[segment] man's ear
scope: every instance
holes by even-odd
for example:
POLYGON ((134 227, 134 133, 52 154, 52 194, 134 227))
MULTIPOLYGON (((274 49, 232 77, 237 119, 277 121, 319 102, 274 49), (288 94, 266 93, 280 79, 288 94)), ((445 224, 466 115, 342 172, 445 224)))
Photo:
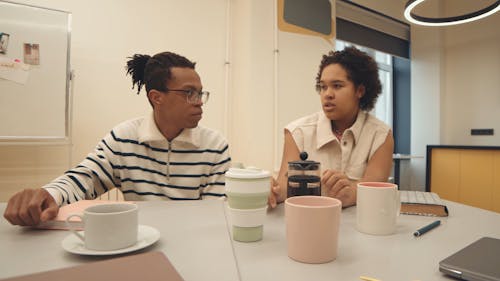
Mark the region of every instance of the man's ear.
POLYGON ((356 96, 360 99, 364 96, 365 92, 366 89, 364 85, 361 85, 357 87, 356 92, 356 96))
POLYGON ((150 102, 154 105, 158 105, 162 103, 163 94, 157 90, 153 89, 149 91, 147 95, 150 102))

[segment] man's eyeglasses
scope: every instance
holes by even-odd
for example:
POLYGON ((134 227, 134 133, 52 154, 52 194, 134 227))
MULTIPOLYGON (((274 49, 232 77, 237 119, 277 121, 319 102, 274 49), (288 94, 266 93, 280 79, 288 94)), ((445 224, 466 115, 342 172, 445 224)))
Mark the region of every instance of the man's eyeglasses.
POLYGON ((206 103, 208 100, 210 92, 206 91, 199 91, 192 89, 187 90, 181 89, 166 89, 165 93, 166 92, 172 91, 177 92, 181 92, 185 94, 187 102, 191 104, 195 104, 201 101, 202 103, 206 103))

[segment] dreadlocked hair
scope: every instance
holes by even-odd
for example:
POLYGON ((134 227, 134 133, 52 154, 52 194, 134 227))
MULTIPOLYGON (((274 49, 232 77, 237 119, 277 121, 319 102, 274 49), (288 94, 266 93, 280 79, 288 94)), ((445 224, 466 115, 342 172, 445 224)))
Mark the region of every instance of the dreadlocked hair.
POLYGON ((171 67, 184 67, 194 69, 196 63, 192 62, 183 56, 170 52, 163 52, 157 54, 152 57, 147 55, 136 54, 129 58, 126 68, 127 72, 126 74, 132 76, 132 90, 136 84, 138 88, 137 93, 138 95, 143 85, 145 86, 147 92, 153 89, 160 91, 166 91, 166 85, 168 80, 171 79, 171 67))
POLYGON ((126 75, 131 75, 132 77, 132 88, 133 90, 136 84, 137 86, 137 94, 139 94, 142 87, 145 84, 144 79, 144 70, 148 61, 150 57, 151 56, 147 55, 136 54, 131 57, 127 57, 130 59, 127 63, 126 68, 126 75))

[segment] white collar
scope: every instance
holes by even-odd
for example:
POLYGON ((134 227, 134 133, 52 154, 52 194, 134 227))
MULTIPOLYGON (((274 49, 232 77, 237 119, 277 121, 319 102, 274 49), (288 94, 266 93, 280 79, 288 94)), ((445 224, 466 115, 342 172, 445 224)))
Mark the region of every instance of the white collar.
MULTIPOLYGON (((157 126, 152 113, 145 117, 144 118, 138 129, 138 139, 140 143, 147 142, 163 142, 168 140, 165 137, 160 131, 157 126)), ((171 142, 181 142, 190 144, 196 147, 200 147, 200 130, 199 126, 194 128, 186 128, 176 137, 171 142)))
MULTIPOLYGON (((327 118, 322 110, 319 115, 317 126, 317 136, 316 134, 317 142, 317 150, 323 146, 328 143, 337 139, 332 131, 331 124, 331 120, 327 118)), ((355 143, 361 133, 361 130, 365 121, 367 117, 367 113, 360 109, 357 116, 355 123, 349 128, 344 131, 344 135, 345 134, 350 132, 353 136, 354 141, 355 143)))

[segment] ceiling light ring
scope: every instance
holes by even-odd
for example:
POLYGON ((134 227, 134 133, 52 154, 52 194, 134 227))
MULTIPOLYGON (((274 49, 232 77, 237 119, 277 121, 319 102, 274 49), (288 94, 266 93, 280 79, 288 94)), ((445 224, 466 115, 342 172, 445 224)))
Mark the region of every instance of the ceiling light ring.
POLYGON ((420 16, 412 12, 414 8, 426 0, 409 0, 405 7, 404 15, 407 20, 413 23, 422 25, 435 26, 441 26, 458 24, 467 22, 482 18, 488 15, 488 13, 493 14, 499 10, 500 10, 500 0, 495 1, 494 3, 484 8, 477 11, 457 16, 441 18, 435 18, 420 16))

